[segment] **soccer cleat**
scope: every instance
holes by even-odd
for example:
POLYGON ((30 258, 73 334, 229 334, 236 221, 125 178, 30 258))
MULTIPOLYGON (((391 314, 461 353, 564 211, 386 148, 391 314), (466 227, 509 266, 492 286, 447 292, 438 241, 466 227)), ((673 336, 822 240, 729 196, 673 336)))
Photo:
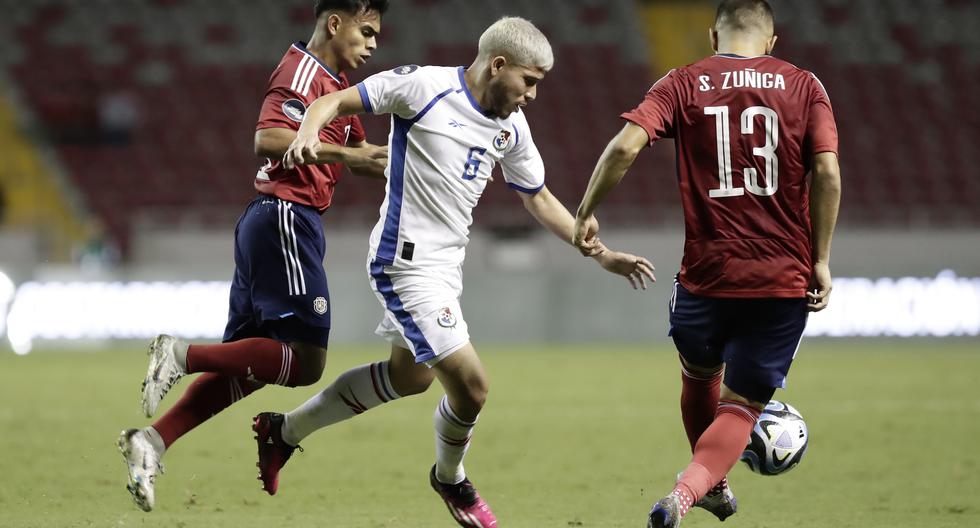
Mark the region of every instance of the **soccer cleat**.
MULTIPOLYGON (((694 506, 701 508, 713 514, 722 522, 737 512, 737 501, 728 484, 727 477, 725 477, 703 496, 694 506)), ((679 482, 683 472, 678 472, 676 478, 676 482, 679 482)))
POLYGON ((727 478, 723 478, 719 483, 705 494, 694 506, 699 507, 706 510, 716 516, 722 522, 737 512, 737 501, 727 482, 727 478))
POLYGON ((263 412, 253 418, 253 431, 257 433, 255 437, 258 449, 258 461, 256 465, 259 469, 259 478, 263 483, 263 489, 271 495, 275 495, 278 488, 279 473, 296 449, 303 450, 300 446, 291 446, 282 439, 282 428, 284 421, 284 417, 281 413, 263 412))
POLYGON ((121 432, 117 444, 128 467, 128 481, 127 488, 137 506, 147 513, 153 509, 155 501, 154 486, 156 475, 165 472, 158 452, 153 448, 143 431, 139 429, 128 429, 121 432))
POLYGON ((668 495, 657 502, 649 513, 648 522, 648 528, 677 528, 680 524, 681 520, 680 505, 679 499, 673 495, 668 495))
POLYGON ((491 528, 497 526, 497 521, 489 506, 479 495, 468 478, 457 484, 446 484, 437 480, 435 473, 435 466, 433 466, 430 475, 430 483, 432 487, 440 496, 447 506, 451 514, 460 526, 472 528, 491 528))
POLYGON ((186 373, 177 363, 175 355, 177 347, 188 347, 185 343, 171 336, 160 334, 150 345, 148 352, 150 359, 147 373, 142 385, 141 398, 142 407, 146 417, 152 417, 164 397, 170 390, 186 373))

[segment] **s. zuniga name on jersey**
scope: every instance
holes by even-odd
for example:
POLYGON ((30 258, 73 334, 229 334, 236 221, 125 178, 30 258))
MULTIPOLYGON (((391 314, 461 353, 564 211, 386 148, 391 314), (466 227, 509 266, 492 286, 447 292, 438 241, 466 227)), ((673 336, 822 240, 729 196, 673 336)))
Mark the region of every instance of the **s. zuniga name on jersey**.
MULTIPOLYGON (((784 76, 779 73, 762 72, 751 68, 740 70, 719 72, 721 79, 721 89, 726 90, 737 88, 753 88, 786 90, 786 82, 784 76)), ((713 82, 710 75, 700 75, 698 79, 700 84, 699 91, 705 92, 717 89, 717 82, 713 82)))

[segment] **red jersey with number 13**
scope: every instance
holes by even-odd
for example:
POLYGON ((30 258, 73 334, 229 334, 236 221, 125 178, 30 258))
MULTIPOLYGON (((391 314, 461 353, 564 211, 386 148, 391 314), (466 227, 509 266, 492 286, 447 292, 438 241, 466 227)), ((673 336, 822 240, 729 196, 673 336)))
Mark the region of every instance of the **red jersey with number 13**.
POLYGON ((804 297, 812 269, 807 173, 814 155, 821 152, 837 152, 838 140, 831 104, 823 87, 813 74, 771 56, 745 57, 720 53, 669 73, 653 85, 639 106, 621 116, 647 130, 651 143, 662 138, 675 138, 677 176, 684 208, 686 237, 679 281, 693 294, 711 297, 804 297))
MULTIPOLYGON (((349 83, 345 75, 336 73, 331 70, 307 50, 304 43, 298 42, 291 46, 271 76, 256 129, 284 128, 296 131, 300 127, 307 108, 318 97, 347 88, 349 83)), ((314 207, 321 213, 329 207, 336 184, 342 172, 342 164, 301 165, 292 170, 287 170, 280 159, 270 160, 257 172, 254 185, 257 191, 297 203, 314 207)), ((341 146, 366 140, 363 128, 357 116, 348 116, 336 119, 320 132, 320 141, 341 146)))

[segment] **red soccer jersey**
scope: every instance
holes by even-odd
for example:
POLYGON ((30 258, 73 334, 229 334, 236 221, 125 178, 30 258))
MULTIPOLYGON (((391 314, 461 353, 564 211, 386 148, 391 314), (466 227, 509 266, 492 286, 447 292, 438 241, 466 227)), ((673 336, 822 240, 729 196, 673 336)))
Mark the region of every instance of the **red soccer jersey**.
MULTIPOLYGON (((307 106, 319 97, 348 87, 349 83, 345 75, 333 72, 306 49, 304 43, 298 42, 290 47, 271 76, 260 114, 256 130, 270 128, 286 128, 294 131, 299 129, 307 106)), ((301 165, 292 170, 285 169, 281 159, 269 160, 257 173, 254 184, 257 191, 286 200, 314 207, 321 213, 329 207, 335 186, 341 174, 342 164, 316 165, 301 165)), ((365 135, 360 120, 355 116, 338 118, 320 132, 320 142, 340 145, 365 141, 365 135)))
POLYGON ((651 143, 662 138, 676 138, 677 175, 685 214, 686 239, 679 280, 691 293, 712 297, 804 297, 812 268, 807 175, 814 155, 821 152, 837 152, 838 138, 831 105, 822 84, 809 72, 770 56, 746 58, 722 53, 670 72, 652 86, 639 106, 621 116, 647 130, 651 143))

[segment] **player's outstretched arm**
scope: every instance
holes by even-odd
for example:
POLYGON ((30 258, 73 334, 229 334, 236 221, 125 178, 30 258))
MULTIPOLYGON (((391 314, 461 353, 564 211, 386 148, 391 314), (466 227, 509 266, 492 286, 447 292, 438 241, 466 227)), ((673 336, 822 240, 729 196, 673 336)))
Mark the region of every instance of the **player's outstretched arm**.
MULTIPOLYGON (((270 159, 282 159, 297 136, 296 131, 286 128, 267 128, 257 130, 254 139, 254 149, 257 156, 270 159)), ((328 143, 322 143, 317 155, 315 164, 346 163, 347 155, 345 146, 328 143)))
POLYGON ((322 145, 319 140, 319 131, 338 117, 360 113, 366 111, 356 87, 351 87, 346 89, 319 97, 308 107, 302 124, 295 138, 289 146, 283 158, 285 166, 290 169, 299 164, 315 164, 322 145))
POLYGON ((841 180, 837 154, 833 152, 824 152, 814 155, 809 201, 813 258, 813 274, 807 295, 810 302, 809 307, 810 311, 820 311, 827 306, 832 288, 832 281, 829 267, 831 242, 838 214, 841 192, 841 180))
MULTIPOLYGON (((518 192, 524 206, 539 223, 566 242, 570 242, 574 224, 574 220, 570 213, 554 196, 547 187, 543 186, 539 191, 533 194, 518 192)), ((586 256, 593 256, 599 249, 598 239, 594 236, 598 229, 598 224, 594 217, 587 220, 589 235, 588 240, 577 246, 581 253, 586 256)))
POLYGON ((352 173, 356 176, 374 179, 385 179, 385 170, 388 160, 388 147, 374 145, 364 141, 348 145, 352 150, 352 157, 345 162, 352 173))
MULTIPOLYGON (((630 254, 612 251, 605 247, 594 234, 598 229, 598 224, 593 216, 587 223, 589 234, 578 247, 583 254, 592 257, 607 271, 626 277, 634 289, 639 287, 646 289, 646 280, 655 281, 653 265, 647 259, 630 254)), ((526 208, 536 220, 565 242, 571 241, 573 228, 575 223, 570 213, 545 186, 535 194, 519 193, 526 208)))
POLYGON ((649 136, 643 128, 633 123, 627 123, 624 127, 609 143, 597 163, 585 193, 577 211, 572 240, 573 244, 579 247, 587 241, 589 233, 589 219, 610 190, 617 185, 632 164, 642 148, 649 143, 649 136))

